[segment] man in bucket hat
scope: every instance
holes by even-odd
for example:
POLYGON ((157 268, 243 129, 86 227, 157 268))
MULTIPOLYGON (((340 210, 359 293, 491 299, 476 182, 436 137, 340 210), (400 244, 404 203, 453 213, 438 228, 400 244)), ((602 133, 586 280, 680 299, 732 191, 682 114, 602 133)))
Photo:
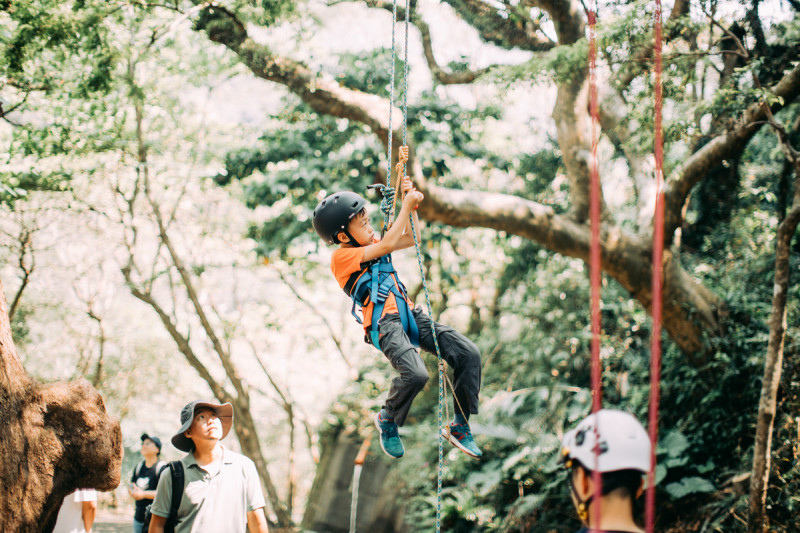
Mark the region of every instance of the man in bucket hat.
MULTIPOLYGON (((233 423, 233 409, 231 403, 219 404, 212 402, 192 401, 183 408, 180 415, 181 427, 171 440, 172 444, 181 451, 189 452, 180 461, 183 467, 183 486, 177 489, 183 492, 175 526, 175 533, 202 533, 206 532, 235 533, 268 533, 268 527, 264 512, 265 503, 255 465, 249 458, 225 448, 220 442, 229 432, 233 423)), ((162 533, 169 516, 173 487, 170 469, 165 469, 160 478, 151 512, 150 533, 162 533)))

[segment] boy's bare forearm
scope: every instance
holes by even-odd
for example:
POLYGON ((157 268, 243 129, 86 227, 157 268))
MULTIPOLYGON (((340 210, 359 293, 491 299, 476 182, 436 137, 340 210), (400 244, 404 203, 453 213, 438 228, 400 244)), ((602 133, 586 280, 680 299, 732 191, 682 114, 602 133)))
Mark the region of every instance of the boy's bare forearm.
POLYGON ((405 237, 407 236, 412 239, 412 245, 413 243, 413 238, 410 234, 411 232, 409 220, 410 209, 405 205, 403 205, 396 218, 394 223, 382 240, 393 249, 397 249, 403 242, 405 237))

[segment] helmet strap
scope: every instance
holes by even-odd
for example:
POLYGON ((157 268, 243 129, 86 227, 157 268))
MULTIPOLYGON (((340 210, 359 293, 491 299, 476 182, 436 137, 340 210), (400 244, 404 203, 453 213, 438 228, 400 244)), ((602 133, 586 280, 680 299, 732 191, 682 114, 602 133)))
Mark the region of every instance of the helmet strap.
POLYGON ((571 491, 576 502, 575 506, 579 519, 588 526, 589 512, 590 505, 593 499, 594 495, 590 495, 586 500, 582 500, 575 487, 573 479, 573 473, 571 470, 568 475, 569 485, 571 491))
POLYGON ((349 244, 354 247, 361 247, 363 246, 358 240, 353 237, 347 229, 343 229, 342 232, 347 236, 349 240, 347 244, 349 244))

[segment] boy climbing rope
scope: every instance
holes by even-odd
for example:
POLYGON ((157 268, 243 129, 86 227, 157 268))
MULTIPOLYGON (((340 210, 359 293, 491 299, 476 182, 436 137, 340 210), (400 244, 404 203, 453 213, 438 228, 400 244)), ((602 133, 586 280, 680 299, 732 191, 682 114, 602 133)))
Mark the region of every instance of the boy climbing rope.
POLYGON ((313 227, 326 243, 340 245, 332 254, 331 269, 340 286, 353 300, 353 314, 365 329, 365 340, 380 349, 399 374, 392 382, 386 402, 375 418, 383 451, 392 458, 400 458, 405 452, 398 430, 405 422, 414 399, 428 381, 428 373, 417 347, 435 354, 434 330, 443 359, 454 369, 454 419, 444 435, 452 444, 471 457, 478 458, 483 454, 474 442, 468 423, 469 414, 478 414, 478 396, 481 378, 481 355, 475 344, 452 328, 435 322, 419 308, 415 309, 391 262, 391 252, 415 246, 411 218, 418 229, 419 223, 415 209, 423 199, 422 193, 416 190, 408 178, 400 176, 404 198, 395 222, 382 239, 377 237, 365 208, 367 201, 355 192, 345 191, 332 194, 320 202, 313 213, 313 227), (355 313, 356 304, 361 308, 363 320, 355 313))

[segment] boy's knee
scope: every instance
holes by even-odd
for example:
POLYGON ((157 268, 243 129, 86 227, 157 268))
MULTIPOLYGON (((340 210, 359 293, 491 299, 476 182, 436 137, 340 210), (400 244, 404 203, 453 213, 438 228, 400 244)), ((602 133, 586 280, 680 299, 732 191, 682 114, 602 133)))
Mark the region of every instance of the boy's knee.
POLYGON ((463 362, 465 366, 475 365, 473 364, 481 365, 481 354, 479 349, 476 344, 464 336, 454 331, 451 332, 445 332, 445 334, 450 333, 449 337, 446 342, 448 346, 448 348, 458 352, 458 356, 463 362))
POLYGON ((426 369, 424 367, 418 369, 409 376, 409 384, 420 389, 424 387, 427 383, 429 379, 429 376, 426 369))

